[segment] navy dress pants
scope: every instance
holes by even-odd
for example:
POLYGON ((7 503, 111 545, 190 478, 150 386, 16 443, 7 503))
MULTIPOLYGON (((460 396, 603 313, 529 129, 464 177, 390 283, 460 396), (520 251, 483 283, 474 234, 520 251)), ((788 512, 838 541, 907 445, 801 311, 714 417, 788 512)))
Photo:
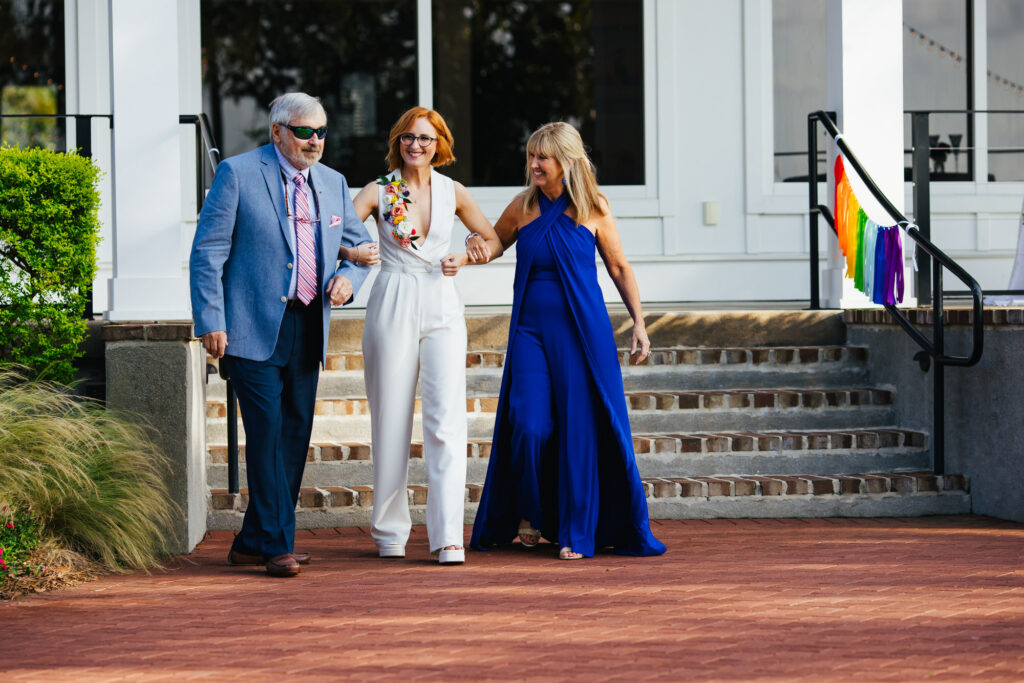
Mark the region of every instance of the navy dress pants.
POLYGON ((237 395, 246 437, 245 454, 249 499, 242 526, 233 543, 233 550, 247 554, 260 554, 266 559, 294 551, 295 509, 310 442, 323 341, 321 304, 318 298, 304 309, 286 309, 281 325, 276 346, 270 358, 262 362, 225 355, 222 359, 237 395))

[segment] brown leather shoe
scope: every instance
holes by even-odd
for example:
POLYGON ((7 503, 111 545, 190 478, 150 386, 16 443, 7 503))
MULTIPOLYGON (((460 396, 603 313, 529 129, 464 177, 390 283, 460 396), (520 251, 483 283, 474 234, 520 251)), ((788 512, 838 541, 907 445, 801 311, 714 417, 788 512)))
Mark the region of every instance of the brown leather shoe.
POLYGON ((266 571, 269 576, 276 577, 290 577, 298 575, 302 569, 292 553, 288 553, 273 557, 266 562, 266 571))
POLYGON ((227 560, 228 564, 237 566, 248 565, 263 565, 265 562, 260 554, 252 555, 239 552, 232 549, 229 553, 227 560))
MULTIPOLYGON (((236 566, 259 565, 266 564, 261 555, 253 555, 242 553, 231 549, 228 556, 228 564, 236 566)), ((301 565, 309 564, 311 557, 309 553, 293 553, 295 560, 301 565)))

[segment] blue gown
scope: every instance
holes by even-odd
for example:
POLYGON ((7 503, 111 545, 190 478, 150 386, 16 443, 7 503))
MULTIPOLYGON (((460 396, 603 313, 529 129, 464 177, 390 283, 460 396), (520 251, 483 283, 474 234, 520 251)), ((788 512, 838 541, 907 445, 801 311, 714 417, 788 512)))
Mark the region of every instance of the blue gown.
POLYGON ((597 279, 594 234, 565 215, 567 192, 553 202, 540 193, 541 216, 519 230, 513 304, 508 345, 488 469, 470 544, 479 550, 515 539, 521 518, 526 519, 547 538, 587 556, 608 545, 622 555, 656 555, 665 552, 665 546, 651 534, 644 490, 636 466, 621 373, 611 324, 597 279))

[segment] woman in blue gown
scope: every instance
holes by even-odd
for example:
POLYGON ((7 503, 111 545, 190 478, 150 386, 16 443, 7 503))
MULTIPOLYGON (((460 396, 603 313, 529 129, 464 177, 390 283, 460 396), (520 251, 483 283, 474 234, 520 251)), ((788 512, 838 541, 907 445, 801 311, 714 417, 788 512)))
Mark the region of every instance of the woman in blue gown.
POLYGON ((504 249, 517 242, 514 294, 507 351, 488 471, 473 530, 471 546, 479 549, 512 541, 517 535, 524 547, 534 547, 542 536, 558 544, 560 559, 579 559, 607 546, 624 555, 658 555, 666 548, 650 531, 645 493, 636 466, 620 368, 611 324, 597 279, 595 246, 634 321, 631 352, 639 364, 650 350, 636 281, 622 248, 607 199, 600 192, 578 131, 562 122, 543 125, 527 141, 528 188, 511 202, 494 226, 504 249))

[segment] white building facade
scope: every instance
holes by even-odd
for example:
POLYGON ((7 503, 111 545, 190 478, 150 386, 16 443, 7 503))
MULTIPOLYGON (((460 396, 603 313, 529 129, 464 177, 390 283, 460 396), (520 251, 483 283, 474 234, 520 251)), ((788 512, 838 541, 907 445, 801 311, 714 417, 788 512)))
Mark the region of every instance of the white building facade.
MULTIPOLYGON (((217 0, 64 0, 64 106, 66 114, 113 114, 93 121, 92 152, 103 169, 103 232, 93 306, 112 320, 161 320, 189 318, 187 259, 197 215, 195 131, 178 121, 181 114, 209 113, 229 155, 263 143, 267 88, 301 89, 325 98, 331 130, 326 144, 339 150, 333 164, 357 188, 379 174, 393 113, 415 104, 438 108, 451 121, 461 166, 452 167, 493 221, 518 190, 524 162, 513 159, 531 129, 554 117, 573 121, 585 133, 645 302, 806 300, 809 296, 807 183, 793 180, 806 172, 806 113, 815 109, 834 110, 848 142, 895 204, 910 213, 912 187, 905 179, 908 109, 1024 109, 1024 76, 1013 33, 1024 29, 1024 16, 1013 0, 948 0, 955 13, 906 0, 582 0, 570 2, 491 2, 487 0, 407 0, 397 20, 382 9, 402 2, 270 3, 217 0), (309 58, 291 70, 295 43, 253 37, 264 25, 279 28, 298 15, 309 30, 309 58), (366 51, 366 32, 391 56, 383 74, 346 66, 346 49, 366 51), (317 26, 342 8, 375 23, 317 26), (561 55, 578 53, 581 61, 561 67, 561 55), (340 65, 335 73, 313 73, 323 65, 340 65), (519 107, 539 120, 514 118, 519 107), (938 85, 918 93, 922 81, 938 85), (333 93, 316 86, 335 82, 333 93)), ((949 141, 932 186, 932 239, 974 275, 985 289, 1005 289, 1013 263, 1024 187, 1023 115, 936 116, 937 147, 949 141)), ((466 305, 510 304, 514 253, 490 265, 463 269, 458 279, 466 305)), ((861 303, 839 276, 834 238, 821 226, 825 302, 833 306, 861 303)), ((830 167, 832 147, 823 143, 819 173, 830 167)), ((606 301, 619 299, 609 279, 603 279, 606 301)), ((67 127, 66 145, 75 147, 73 126, 67 127)), ((354 305, 365 305, 367 286, 354 305)), ((464 230, 452 242, 460 249, 464 230)))

